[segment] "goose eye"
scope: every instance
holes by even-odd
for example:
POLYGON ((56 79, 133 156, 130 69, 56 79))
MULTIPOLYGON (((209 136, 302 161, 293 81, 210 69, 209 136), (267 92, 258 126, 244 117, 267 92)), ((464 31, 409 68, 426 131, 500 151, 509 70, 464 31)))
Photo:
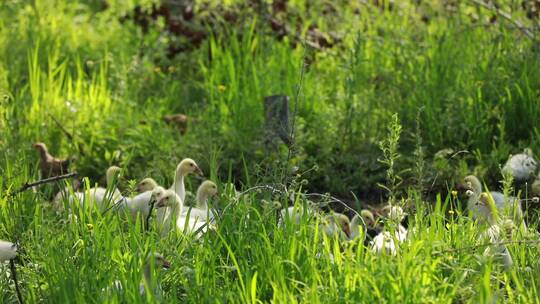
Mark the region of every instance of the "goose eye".
POLYGON ((190 166, 193 167, 195 165, 192 163, 190 163, 190 166))

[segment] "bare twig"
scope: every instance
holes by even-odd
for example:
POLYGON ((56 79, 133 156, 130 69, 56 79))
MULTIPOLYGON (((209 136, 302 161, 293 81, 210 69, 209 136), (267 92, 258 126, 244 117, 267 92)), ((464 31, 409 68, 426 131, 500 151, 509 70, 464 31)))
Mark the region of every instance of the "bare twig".
POLYGON ((299 99, 302 87, 304 80, 305 70, 306 62, 305 64, 306 56, 306 42, 304 42, 303 54, 302 55, 301 62, 300 77, 299 82, 296 88, 295 96, 294 101, 294 109, 292 115, 292 120, 290 134, 289 139, 290 137, 290 146, 288 147, 288 151, 286 163, 283 171, 282 182, 285 185, 287 185, 287 176, 288 174, 290 161, 292 157, 293 151, 295 148, 295 132, 296 118, 298 109, 299 99))
POLYGON ((60 129, 68 138, 69 140, 73 142, 73 135, 68 131, 65 128, 56 117, 49 113, 47 113, 52 119, 55 123, 60 129))
POLYGON ((304 195, 308 197, 310 196, 321 197, 330 199, 330 202, 337 203, 341 204, 344 208, 348 210, 353 212, 356 215, 360 216, 360 214, 354 209, 348 206, 346 203, 339 199, 333 196, 325 194, 315 193, 309 193, 304 195))
MULTIPOLYGON (((55 123, 60 129, 68 138, 71 142, 71 143, 76 144, 73 136, 61 123, 56 117, 49 113, 47 113, 52 119, 55 123)), ((77 143, 77 146, 79 150, 80 155, 85 156, 85 154, 83 146, 81 143, 77 143)))
POLYGON ((11 276, 14 283, 18 300, 20 304, 22 304, 24 303, 22 295, 20 290, 19 285, 17 278, 16 267, 14 261, 14 259, 10 259, 11 276))
POLYGON ((65 175, 56 176, 44 179, 34 182, 30 183, 26 182, 22 187, 15 191, 10 194, 10 196, 14 196, 31 188, 35 186, 37 186, 49 183, 68 178, 78 176, 78 172, 71 172, 73 173, 63 174, 65 175))
POLYGON ((526 36, 532 40, 535 40, 535 35, 531 32, 532 31, 519 21, 513 18, 510 14, 506 12, 501 10, 493 5, 493 3, 486 3, 480 0, 468 0, 489 10, 493 11, 498 15, 502 17, 513 24, 514 25, 526 36))

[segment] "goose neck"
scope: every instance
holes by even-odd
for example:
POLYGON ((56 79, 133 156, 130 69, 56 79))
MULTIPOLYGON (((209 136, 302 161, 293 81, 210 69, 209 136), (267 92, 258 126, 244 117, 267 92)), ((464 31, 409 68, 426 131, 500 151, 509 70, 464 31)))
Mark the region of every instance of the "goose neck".
POLYGON ((174 182, 174 189, 175 193, 179 196, 182 201, 185 199, 185 193, 184 174, 181 172, 179 172, 177 171, 174 182))

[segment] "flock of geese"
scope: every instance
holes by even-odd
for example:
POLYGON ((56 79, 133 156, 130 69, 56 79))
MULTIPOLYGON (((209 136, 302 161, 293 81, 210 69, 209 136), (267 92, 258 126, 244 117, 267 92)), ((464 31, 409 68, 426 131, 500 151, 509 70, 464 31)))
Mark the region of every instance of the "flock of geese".
MULTIPOLYGON (((219 192, 215 182, 204 180, 197 189, 195 206, 189 207, 184 204, 186 197, 185 179, 191 174, 204 175, 194 159, 185 158, 175 167, 173 184, 167 188, 161 186, 149 176, 138 183, 136 189, 139 194, 129 197, 124 196, 117 187, 117 181, 122 169, 113 165, 106 170, 106 187, 94 187, 76 193, 71 185, 58 192, 53 200, 53 205, 59 210, 70 210, 70 219, 76 220, 76 208, 94 208, 102 212, 114 210, 134 222, 147 222, 155 209, 155 226, 162 238, 174 231, 190 235, 196 239, 216 227, 216 213, 208 204, 208 200, 219 192)), ((322 213, 306 205, 297 204, 287 208, 282 208, 279 214, 278 227, 303 223, 304 217, 317 218, 318 227, 327 237, 341 241, 362 240, 373 252, 395 255, 399 252, 400 244, 408 240, 411 233, 402 225, 406 215, 401 206, 389 204, 375 213, 367 209, 362 210, 351 219, 345 214, 334 212, 322 213)), ((497 257, 508 269, 514 263, 505 243, 516 229, 528 229, 524 219, 520 199, 506 196, 499 192, 484 192, 481 181, 471 174, 464 179, 467 208, 472 216, 479 224, 481 238, 493 244, 487 248, 484 254, 497 257)), ((537 164, 530 151, 526 150, 522 153, 510 156, 503 168, 503 173, 511 175, 515 182, 530 181, 535 178, 532 184, 533 193, 540 190, 540 177, 536 177, 537 164)), ((32 146, 39 151, 41 157, 40 166, 42 177, 54 176, 67 172, 70 160, 60 160, 50 155, 45 144, 37 143, 32 146)), ((10 242, 0 240, 0 261, 13 260, 17 254, 17 246, 10 242)), ((164 267, 169 264, 160 254, 152 254, 147 259, 164 267)))

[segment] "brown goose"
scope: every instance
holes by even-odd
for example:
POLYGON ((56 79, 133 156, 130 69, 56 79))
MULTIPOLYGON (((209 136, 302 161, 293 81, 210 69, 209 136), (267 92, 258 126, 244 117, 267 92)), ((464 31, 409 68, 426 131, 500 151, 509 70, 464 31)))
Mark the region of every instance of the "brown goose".
POLYGON ((63 160, 56 158, 49 153, 46 145, 42 142, 34 143, 32 147, 37 150, 40 154, 40 169, 42 178, 46 178, 60 175, 68 173, 71 160, 70 158, 63 160))

